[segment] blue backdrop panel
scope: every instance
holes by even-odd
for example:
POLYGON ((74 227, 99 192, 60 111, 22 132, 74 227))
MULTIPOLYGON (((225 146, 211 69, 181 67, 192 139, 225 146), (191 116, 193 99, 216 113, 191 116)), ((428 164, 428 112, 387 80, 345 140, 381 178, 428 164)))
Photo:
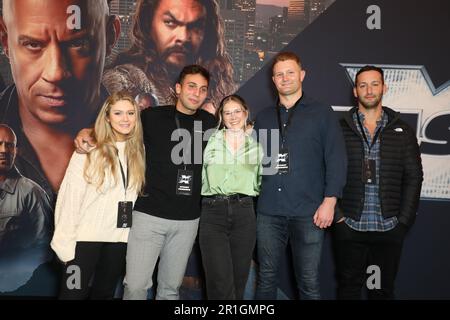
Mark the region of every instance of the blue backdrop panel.
MULTIPOLYGON (((381 65, 385 70, 386 81, 390 89, 384 98, 384 104, 402 112, 402 117, 415 128, 420 142, 425 174, 425 178, 417 220, 406 239, 397 282, 397 296, 402 299, 421 298, 450 298, 450 200, 450 44, 448 40, 450 29, 450 2, 443 0, 424 1, 418 0, 377 1, 371 0, 337 0, 330 8, 291 42, 284 50, 296 52, 301 57, 306 76, 303 86, 307 94, 333 106, 337 110, 343 111, 355 104, 352 93, 353 77, 359 67, 366 64, 381 65), (370 30, 367 26, 367 21, 373 19, 373 13, 366 13, 370 5, 376 5, 381 29, 370 30)), ((254 117, 262 108, 276 104, 276 95, 271 80, 271 65, 267 65, 238 91, 249 102, 254 117)), ((328 233, 321 268, 321 284, 324 298, 335 298, 334 269, 330 238, 328 233)), ((284 292, 291 298, 295 297, 294 279, 288 263, 283 263, 287 273, 281 286, 284 292)))

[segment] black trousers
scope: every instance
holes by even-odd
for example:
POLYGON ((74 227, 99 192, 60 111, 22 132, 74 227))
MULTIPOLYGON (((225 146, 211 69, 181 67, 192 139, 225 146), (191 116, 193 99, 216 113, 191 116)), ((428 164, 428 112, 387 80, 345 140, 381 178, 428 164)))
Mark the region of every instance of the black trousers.
POLYGON ((211 300, 226 300, 243 299, 244 292, 256 241, 256 221, 252 197, 245 197, 239 199, 229 200, 225 199, 221 200, 206 198, 202 199, 202 210, 199 228, 199 240, 206 283, 207 298, 211 300))
POLYGON ((75 259, 67 263, 63 269, 62 282, 61 282, 59 299, 70 300, 81 300, 89 298, 96 300, 104 300, 113 299, 116 287, 120 278, 124 274, 127 244, 123 243, 95 242, 77 242, 76 246, 75 259), (94 276, 91 288, 89 285, 92 276, 94 276))
POLYGON ((398 269, 404 238, 407 228, 399 223, 394 229, 384 232, 360 232, 352 229, 344 222, 336 224, 333 228, 333 242, 336 261, 337 280, 338 284, 337 299, 348 299, 357 300, 361 299, 362 288, 366 286, 367 278, 375 274, 373 270, 368 270, 368 266, 375 266, 379 267, 381 277, 380 280, 381 287, 368 288, 367 293, 369 300, 377 300, 394 299, 394 292, 395 280, 398 269))

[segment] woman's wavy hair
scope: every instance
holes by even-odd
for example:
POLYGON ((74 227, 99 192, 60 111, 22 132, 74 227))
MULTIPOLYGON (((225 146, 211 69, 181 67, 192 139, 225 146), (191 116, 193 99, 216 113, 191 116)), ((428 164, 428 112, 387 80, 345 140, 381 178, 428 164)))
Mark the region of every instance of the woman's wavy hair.
MULTIPOLYGON (((222 98, 235 90, 233 78, 233 68, 230 57, 226 51, 224 37, 224 29, 222 20, 219 15, 219 7, 216 0, 196 0, 206 8, 206 16, 205 35, 199 50, 199 58, 192 63, 201 65, 209 71, 212 77, 209 86, 210 91, 212 95, 211 100, 217 106, 222 98)), ((111 66, 114 67, 118 65, 130 63, 136 65, 142 69, 150 80, 158 83, 169 88, 174 86, 176 79, 170 79, 168 71, 164 68, 164 64, 158 60, 158 55, 155 44, 151 36, 151 27, 154 14, 161 0, 138 0, 135 15, 133 19, 131 40, 132 44, 129 50, 119 54, 111 66)))
POLYGON ((143 142, 143 132, 139 109, 134 99, 126 93, 121 92, 117 92, 108 97, 101 109, 96 120, 94 130, 94 136, 97 142, 96 148, 88 154, 84 169, 84 178, 90 183, 96 185, 99 191, 105 182, 105 177, 110 176, 113 178, 115 184, 119 182, 118 155, 118 150, 115 144, 115 135, 111 126, 107 119, 110 113, 111 107, 119 101, 128 101, 133 105, 136 116, 136 122, 135 126, 126 139, 125 154, 127 161, 129 187, 139 192, 142 190, 145 180, 145 158, 143 142))
POLYGON ((218 123, 218 127, 216 128, 220 129, 225 128, 225 125, 223 119, 223 111, 224 107, 229 101, 233 101, 239 104, 240 104, 243 109, 243 110, 247 115, 247 119, 245 125, 246 127, 249 123, 250 115, 250 111, 248 106, 244 99, 240 96, 236 94, 232 94, 223 98, 217 111, 218 123))

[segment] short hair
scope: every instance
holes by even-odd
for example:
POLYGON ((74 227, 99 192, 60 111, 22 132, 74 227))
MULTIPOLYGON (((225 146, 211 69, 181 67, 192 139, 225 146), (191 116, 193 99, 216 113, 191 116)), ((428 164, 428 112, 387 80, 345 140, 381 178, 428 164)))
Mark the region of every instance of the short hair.
POLYGON ((179 76, 177 83, 181 84, 186 76, 189 75, 199 74, 202 75, 207 81, 209 85, 210 77, 210 73, 203 67, 199 65, 188 65, 183 68, 179 76))
POLYGON ((0 128, 4 128, 8 130, 12 133, 14 140, 14 145, 17 146, 17 137, 14 131, 11 127, 6 124, 4 124, 0 123, 0 128))
POLYGON ((384 73, 382 69, 378 67, 371 65, 367 65, 359 69, 359 70, 356 74, 354 84, 355 88, 357 85, 357 79, 360 74, 364 72, 371 71, 375 71, 381 74, 382 82, 384 85, 384 73))
POLYGON ((272 72, 273 72, 275 65, 279 62, 285 61, 288 60, 293 60, 298 64, 301 69, 301 66, 302 68, 300 59, 294 52, 290 52, 286 51, 287 52, 280 52, 274 56, 272 63, 272 72))
POLYGON ((236 94, 232 94, 223 98, 217 111, 218 121, 218 128, 221 129, 225 127, 225 125, 223 121, 223 115, 222 115, 225 104, 231 101, 232 101, 236 102, 242 106, 244 110, 247 114, 247 120, 245 125, 247 125, 250 117, 250 111, 248 106, 244 99, 240 96, 236 94))

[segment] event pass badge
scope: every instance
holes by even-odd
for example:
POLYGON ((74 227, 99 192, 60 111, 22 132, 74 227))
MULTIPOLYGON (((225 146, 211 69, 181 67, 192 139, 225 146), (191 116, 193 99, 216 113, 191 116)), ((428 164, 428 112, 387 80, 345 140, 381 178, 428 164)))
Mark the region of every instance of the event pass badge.
POLYGON ((192 195, 193 185, 193 178, 194 172, 190 170, 178 170, 177 182, 176 187, 176 194, 179 195, 191 196, 192 195))
POLYGON ((117 228, 130 228, 132 225, 132 212, 133 202, 131 201, 120 201, 118 204, 118 213, 117 228))
POLYGON ((376 182, 376 161, 374 160, 369 159, 365 159, 364 158, 362 171, 363 175, 362 179, 364 184, 375 184, 376 182))
POLYGON ((276 166, 277 171, 278 169, 278 174, 288 174, 289 172, 289 152, 287 148, 281 148, 278 154, 278 155, 276 166))

